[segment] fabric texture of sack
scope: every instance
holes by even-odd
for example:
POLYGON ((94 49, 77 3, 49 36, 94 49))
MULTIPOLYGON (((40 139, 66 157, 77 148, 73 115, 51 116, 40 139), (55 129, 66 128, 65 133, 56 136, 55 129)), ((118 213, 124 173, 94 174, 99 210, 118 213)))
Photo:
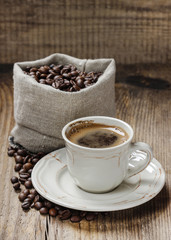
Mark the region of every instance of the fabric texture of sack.
POLYGON ((14 64, 14 115, 16 124, 15 125, 11 132, 15 142, 18 143, 27 149, 32 152, 37 152, 41 151, 48 152, 58 149, 64 146, 64 142, 62 138, 61 131, 66 123, 77 118, 87 116, 107 116, 114 117, 115 113, 115 93, 114 89, 115 79, 115 63, 114 59, 99 59, 91 60, 75 58, 64 54, 55 53, 43 59, 33 61, 17 63, 14 64), (103 72, 103 73, 95 84, 80 91, 76 92, 67 92, 56 89, 50 86, 38 83, 35 79, 28 75, 24 74, 23 70, 28 66, 33 67, 52 64, 71 64, 76 66, 79 70, 87 72, 93 71, 96 72, 103 72))

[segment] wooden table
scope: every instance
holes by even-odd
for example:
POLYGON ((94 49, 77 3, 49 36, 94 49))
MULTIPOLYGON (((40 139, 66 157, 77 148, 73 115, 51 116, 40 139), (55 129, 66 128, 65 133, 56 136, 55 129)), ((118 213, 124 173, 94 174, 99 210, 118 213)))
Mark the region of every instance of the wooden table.
POLYGON ((162 191, 152 200, 140 206, 131 209, 108 213, 104 218, 100 215, 96 220, 89 222, 84 220, 79 223, 72 223, 69 221, 62 221, 57 218, 48 217, 40 215, 38 211, 32 210, 26 213, 21 208, 21 204, 18 199, 17 195, 13 189, 10 179, 15 174, 14 169, 14 159, 7 157, 8 137, 14 124, 13 113, 13 95, 12 72, 11 66, 1 65, 0 90, 0 172, 1 176, 0 193, 0 240, 20 240, 65 239, 116 240, 130 240, 167 240, 171 239, 171 205, 170 201, 171 185, 171 160, 169 152, 171 147, 170 143, 171 129, 170 109, 171 103, 171 94, 169 85, 171 73, 169 65, 143 65, 117 66, 116 97, 116 117, 120 118, 130 123, 135 131, 134 141, 144 141, 150 144, 153 149, 155 158, 161 163, 166 172, 166 183, 162 191))

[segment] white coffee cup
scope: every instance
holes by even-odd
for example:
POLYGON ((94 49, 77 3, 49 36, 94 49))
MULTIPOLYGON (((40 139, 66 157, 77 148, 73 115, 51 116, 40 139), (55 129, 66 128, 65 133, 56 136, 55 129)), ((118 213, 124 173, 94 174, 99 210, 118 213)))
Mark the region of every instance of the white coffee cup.
POLYGON ((121 120, 114 118, 103 116, 92 116, 88 117, 85 117, 74 120, 65 125, 62 131, 62 135, 64 139, 66 147, 67 164, 68 170, 70 174, 74 180, 76 185, 86 191, 96 193, 101 193, 110 191, 117 187, 123 180, 136 174, 140 172, 145 169, 153 157, 152 148, 146 143, 140 142, 132 143, 133 134, 133 130, 131 126, 125 122, 121 120), (90 121, 94 123, 98 123, 111 126, 116 126, 121 128, 126 131, 129 137, 128 140, 121 144, 113 147, 101 148, 91 148, 78 145, 72 142, 67 138, 67 134, 72 127, 80 124, 80 120, 82 122, 86 121, 90 121), (137 150, 140 150, 140 154, 142 153, 141 151, 146 152, 146 157, 143 159, 137 157, 136 161, 132 162, 130 160, 130 155, 137 150))

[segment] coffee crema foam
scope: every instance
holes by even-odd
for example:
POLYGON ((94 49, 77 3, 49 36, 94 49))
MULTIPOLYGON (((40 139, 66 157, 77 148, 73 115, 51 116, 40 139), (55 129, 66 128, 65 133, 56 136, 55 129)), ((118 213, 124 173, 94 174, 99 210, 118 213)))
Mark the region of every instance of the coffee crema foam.
POLYGON ((128 140, 129 137, 125 130, 119 127, 115 126, 111 126, 103 124, 94 123, 90 122, 80 122, 80 124, 75 124, 69 131, 66 136, 72 142, 78 145, 90 148, 107 148, 117 146, 123 143, 128 140))

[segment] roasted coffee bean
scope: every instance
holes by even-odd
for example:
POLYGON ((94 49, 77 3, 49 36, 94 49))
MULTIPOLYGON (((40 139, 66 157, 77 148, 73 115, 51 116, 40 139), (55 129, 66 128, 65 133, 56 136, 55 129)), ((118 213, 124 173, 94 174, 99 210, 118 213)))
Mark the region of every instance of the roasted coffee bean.
POLYGON ((48 67, 52 68, 56 65, 54 64, 50 64, 50 66, 48 67))
POLYGON ((68 73, 70 69, 66 67, 65 67, 59 72, 63 75, 64 73, 68 73))
POLYGON ((16 151, 13 156, 16 157, 18 155, 16 151))
POLYGON ((38 69, 34 67, 35 68, 31 68, 30 71, 31 72, 37 72, 38 69))
POLYGON ((48 73, 50 68, 47 66, 43 66, 38 69, 40 73, 44 74, 48 73))
POLYGON ((85 82, 84 80, 84 83, 86 87, 90 85, 91 83, 91 81, 90 80, 86 80, 85 82))
POLYGON ((32 200, 34 200, 35 196, 34 194, 29 194, 27 197, 32 200))
POLYGON ((80 214, 80 215, 83 219, 86 215, 88 213, 85 211, 81 211, 80 214))
POLYGON ((69 219, 72 214, 70 210, 68 209, 65 210, 61 213, 59 217, 60 217, 61 220, 65 220, 69 219))
POLYGON ((16 150, 10 149, 12 150, 8 150, 8 156, 12 157, 13 155, 14 157, 15 151, 16 150))
POLYGON ((13 183, 13 184, 18 182, 18 178, 15 176, 14 175, 11 179, 11 183, 13 183))
POLYGON ((17 173, 22 167, 22 164, 21 163, 17 163, 14 168, 14 169, 17 173))
POLYGON ((20 178, 27 179, 30 177, 30 174, 26 172, 27 173, 21 173, 19 174, 20 178))
POLYGON ((47 79, 53 79, 55 75, 51 73, 47 75, 47 79))
MULTIPOLYGON (((58 210, 58 214, 61 215, 62 214, 64 210, 65 210, 67 209, 61 206, 58 206, 61 208, 58 210)), ((55 207, 55 209, 56 209, 56 208, 55 207)))
POLYGON ((39 210, 43 207, 43 203, 41 202, 36 202, 34 205, 34 207, 38 210, 39 210))
POLYGON ((95 219, 96 218, 96 214, 94 213, 87 213, 85 217, 85 218, 87 221, 91 221, 95 219))
POLYGON ((26 189, 21 192, 26 195, 26 196, 30 194, 30 190, 26 189))
POLYGON ((31 204, 32 202, 32 201, 29 197, 28 199, 28 195, 27 198, 23 201, 26 202, 27 202, 31 204))
POLYGON ((85 86, 83 79, 80 78, 76 80, 77 86, 80 88, 84 88, 85 86))
POLYGON ((39 210, 42 215, 44 215, 48 214, 48 209, 49 208, 43 207, 39 210))
POLYGON ((21 192, 18 197, 21 202, 22 202, 27 198, 27 194, 26 196, 23 192, 21 192))
POLYGON ((71 74, 71 76, 78 76, 80 74, 76 71, 72 71, 71 74))
POLYGON ((63 75, 56 75, 54 78, 55 81, 58 81, 63 79, 62 76, 63 75))
POLYGON ((27 171, 26 170, 22 168, 19 172, 19 174, 26 173, 27 171))
POLYGON ((30 158, 30 155, 28 155, 24 158, 23 163, 23 164, 27 163, 30 158))
POLYGON ((60 73, 61 69, 59 66, 55 66, 54 65, 53 70, 55 73, 60 73))
POLYGON ((74 85, 73 88, 75 91, 79 91, 81 89, 76 85, 74 85))
POLYGON ((34 201, 35 203, 40 201, 40 195, 36 195, 34 201))
POLYGON ((49 201, 45 200, 44 202, 44 206, 48 208, 49 209, 54 207, 54 204, 49 201))
POLYGON ((27 189, 31 189, 33 186, 32 187, 32 182, 29 180, 27 180, 27 182, 26 180, 24 184, 27 189))
MULTIPOLYGON (((47 75, 48 74, 41 74, 40 77, 41 79, 46 79, 47 75)), ((46 81, 47 80, 45 80, 45 81, 46 81)))
POLYGON ((31 208, 35 207, 34 206, 34 201, 31 205, 31 208))
POLYGON ((37 191, 35 189, 31 189, 30 192, 31 195, 32 193, 35 197, 37 195, 37 191))
POLYGON ((13 188, 16 190, 19 190, 20 188, 20 183, 18 182, 13 184, 13 188))
POLYGON ((57 211, 64 210, 64 208, 63 207, 59 205, 55 205, 54 207, 57 211))
POLYGON ((37 158, 33 158, 32 161, 33 164, 35 164, 40 160, 37 158))
POLYGON ((33 165, 30 163, 25 163, 23 166, 23 167, 27 172, 28 170, 33 168, 33 165))
POLYGON ((69 79, 71 78, 71 74, 69 73, 65 73, 64 72, 63 77, 69 79))
POLYGON ((49 85, 53 85, 51 84, 55 81, 51 79, 46 79, 46 84, 49 85))
POLYGON ((19 178, 20 183, 23 184, 28 180, 24 178, 19 178))
POLYGON ((79 222, 83 219, 82 218, 80 215, 73 215, 72 217, 71 215, 70 221, 74 223, 79 222))
POLYGON ((35 157, 37 156, 39 159, 43 157, 44 155, 45 157, 45 153, 43 152, 38 152, 35 157))
POLYGON ((32 170, 34 169, 29 169, 28 172, 31 177, 32 170))
POLYGON ((23 157, 26 157, 27 155, 27 151, 23 149, 18 149, 17 152, 17 154, 23 157))
POLYGON ((23 161, 23 157, 19 155, 18 154, 15 158, 16 163, 21 163, 22 165, 23 161))
POLYGON ((21 206, 23 206, 21 207, 25 210, 29 209, 31 204, 28 202, 26 202, 24 201, 21 206))
POLYGON ((59 82, 53 82, 52 85, 52 87, 56 88, 57 89, 58 89, 60 85, 59 82))
POLYGON ((58 213, 58 212, 55 208, 51 208, 50 210, 49 208, 49 215, 53 217, 56 217, 58 213))
POLYGON ((36 77, 39 78, 40 78, 41 73, 38 71, 36 73, 36 77))

